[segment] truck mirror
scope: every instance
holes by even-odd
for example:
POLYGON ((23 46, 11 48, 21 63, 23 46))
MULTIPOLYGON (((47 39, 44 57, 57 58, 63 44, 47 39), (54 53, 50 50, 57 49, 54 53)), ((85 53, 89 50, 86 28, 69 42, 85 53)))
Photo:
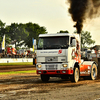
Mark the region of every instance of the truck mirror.
POLYGON ((73 39, 72 42, 72 47, 75 47, 76 45, 76 39, 73 39))

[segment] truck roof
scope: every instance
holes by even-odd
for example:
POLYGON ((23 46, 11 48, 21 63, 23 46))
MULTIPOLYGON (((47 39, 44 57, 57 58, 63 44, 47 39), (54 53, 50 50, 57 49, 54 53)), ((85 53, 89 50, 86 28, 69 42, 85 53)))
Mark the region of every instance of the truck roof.
POLYGON ((53 34, 47 33, 49 34, 40 34, 39 37, 46 37, 59 36, 68 36, 77 37, 78 34, 74 33, 73 34, 67 33, 51 33, 53 34))

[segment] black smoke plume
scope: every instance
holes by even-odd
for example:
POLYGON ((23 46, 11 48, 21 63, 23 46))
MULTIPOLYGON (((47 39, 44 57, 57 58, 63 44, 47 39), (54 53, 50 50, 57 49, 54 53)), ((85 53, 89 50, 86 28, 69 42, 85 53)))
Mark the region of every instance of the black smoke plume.
POLYGON ((80 34, 82 30, 84 21, 88 18, 92 19, 91 18, 99 17, 100 13, 100 0, 67 0, 67 3, 71 4, 70 5, 68 10, 71 15, 73 21, 77 23, 73 26, 76 27, 78 33, 80 34))

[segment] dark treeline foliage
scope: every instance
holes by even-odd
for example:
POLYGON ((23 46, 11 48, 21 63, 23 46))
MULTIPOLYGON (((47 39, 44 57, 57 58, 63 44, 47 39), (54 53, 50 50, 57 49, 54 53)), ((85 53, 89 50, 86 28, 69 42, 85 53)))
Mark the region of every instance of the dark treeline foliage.
POLYGON ((67 29, 66 31, 61 30, 58 32, 56 33, 69 33, 67 29))
POLYGON ((91 39, 92 37, 90 33, 91 32, 85 31, 86 32, 82 31, 81 34, 81 48, 88 48, 88 46, 92 45, 90 44, 95 44, 95 41, 91 39))
POLYGON ((46 33, 46 28, 44 27, 39 26, 39 25, 34 23, 34 24, 30 22, 25 24, 19 23, 20 24, 16 23, 11 23, 11 25, 7 25, 6 27, 5 23, 3 23, 0 19, 0 41, 1 43, 4 35, 5 33, 6 37, 6 40, 5 38, 6 43, 6 47, 8 44, 8 47, 10 43, 16 44, 15 45, 16 49, 18 45, 19 46, 20 46, 24 44, 28 46, 28 47, 32 47, 33 45, 32 40, 33 38, 37 40, 38 40, 38 35, 41 34, 46 34, 47 32, 46 33), (21 42, 22 41, 24 42, 21 42))
MULTIPOLYGON (((6 40, 6 46, 9 46, 9 44, 15 44, 15 48, 17 49, 17 47, 23 45, 23 44, 28 46, 28 47, 32 48, 33 45, 32 40, 33 38, 37 40, 38 42, 38 38, 39 34, 47 34, 46 28, 44 27, 42 27, 37 24, 30 22, 25 24, 19 23, 20 24, 16 23, 11 23, 11 25, 7 25, 0 20, 0 42, 1 44, 3 37, 5 33, 6 37, 5 42, 6 40)), ((90 45, 95 43, 95 41, 91 39, 91 37, 90 32, 86 31, 87 32, 82 31, 81 34, 81 47, 83 48, 87 48, 87 45, 90 45)), ((56 33, 69 33, 69 31, 65 30, 66 31, 61 30, 58 32, 56 33)))

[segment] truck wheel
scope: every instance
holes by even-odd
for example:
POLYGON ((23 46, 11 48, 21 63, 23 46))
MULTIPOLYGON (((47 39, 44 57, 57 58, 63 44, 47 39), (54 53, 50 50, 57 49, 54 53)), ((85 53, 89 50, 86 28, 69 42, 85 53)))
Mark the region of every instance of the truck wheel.
POLYGON ((36 65, 36 58, 33 58, 33 65, 37 66, 36 65))
POLYGON ((70 76, 71 82, 76 82, 74 83, 78 82, 79 78, 79 69, 76 67, 74 70, 74 74, 73 74, 71 78, 70 76))
POLYGON ((50 78, 49 76, 45 75, 41 75, 41 80, 44 82, 48 82, 50 78))
POLYGON ((33 58, 33 65, 35 65, 35 58, 33 58))
POLYGON ((98 73, 96 64, 93 64, 91 70, 90 77, 93 81, 94 80, 97 78, 97 71, 98 73))

